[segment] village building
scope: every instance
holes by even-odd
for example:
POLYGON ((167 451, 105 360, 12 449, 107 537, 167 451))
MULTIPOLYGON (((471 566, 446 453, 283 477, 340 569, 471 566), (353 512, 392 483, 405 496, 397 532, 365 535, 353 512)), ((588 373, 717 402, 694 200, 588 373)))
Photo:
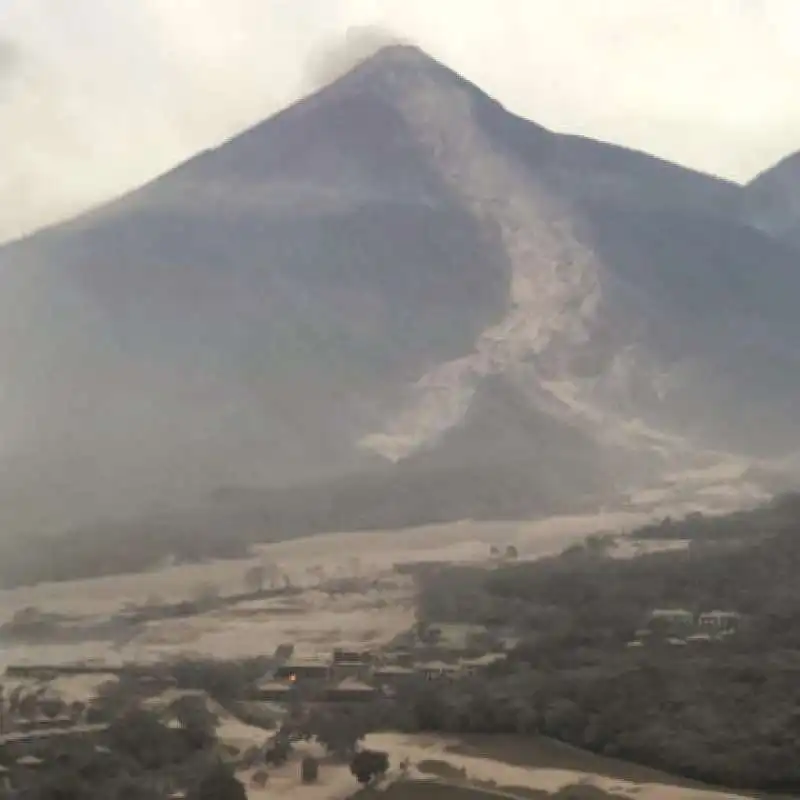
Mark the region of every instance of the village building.
POLYGON ((292 684, 287 681, 268 680, 263 681, 256 686, 255 693, 256 699, 263 702, 289 703, 292 696, 292 684))
POLYGON ((387 655, 387 659, 388 663, 399 666, 408 668, 413 667, 415 659, 413 651, 407 648, 398 648, 390 651, 387 655))
POLYGON ((291 659, 283 664, 279 665, 274 672, 274 678, 295 681, 320 680, 329 680, 332 673, 332 666, 330 662, 318 659, 291 659))
POLYGON ((417 674, 413 669, 396 664, 388 664, 375 668, 372 674, 372 680, 380 686, 393 688, 400 686, 414 678, 417 674))
POLYGON ((671 609, 656 609, 651 612, 648 622, 647 627, 655 633, 667 636, 687 635, 695 629, 695 616, 691 611, 677 608, 671 609))
POLYGON ((479 657, 471 659, 461 659, 460 665, 463 672, 467 674, 476 674, 487 669, 492 665, 506 659, 505 653, 488 653, 479 657))
POLYGON ((330 702, 362 702, 374 700, 377 695, 377 690, 373 687, 361 681, 353 679, 345 679, 338 684, 327 689, 325 693, 325 699, 330 702))
POLYGON ((35 769, 43 758, 51 751, 52 743, 55 740, 71 743, 78 741, 94 743, 107 732, 107 724, 74 726, 69 728, 54 728, 37 730, 17 731, 0 736, 0 745, 5 763, 8 764, 12 761, 18 765, 31 769, 35 769), (22 763, 19 759, 26 759, 22 763))
POLYGON ((350 663, 368 664, 372 662, 372 655, 369 650, 336 648, 333 652, 333 661, 335 665, 350 663))
POLYGON ((16 761, 17 765, 25 768, 36 769, 44 763, 44 760, 33 755, 28 755, 20 757, 16 761))
POLYGON ((701 629, 710 633, 720 633, 724 631, 733 631, 739 628, 742 618, 738 612, 732 611, 727 611, 716 610, 702 613, 698 616, 698 627, 701 629))
POLYGON ((17 730, 22 732, 29 731, 56 729, 63 729, 72 727, 74 723, 72 719, 65 715, 61 715, 54 717, 49 717, 40 714, 28 719, 21 718, 17 720, 15 726, 17 730))
POLYGON ((487 649, 490 645, 490 636, 485 626, 465 623, 440 623, 429 628, 426 638, 428 643, 450 652, 467 654, 469 650, 473 652, 487 649))
POLYGON ((417 672, 421 674, 428 680, 436 680, 456 677, 462 673, 462 668, 458 665, 450 664, 440 661, 433 661, 417 665, 417 672))

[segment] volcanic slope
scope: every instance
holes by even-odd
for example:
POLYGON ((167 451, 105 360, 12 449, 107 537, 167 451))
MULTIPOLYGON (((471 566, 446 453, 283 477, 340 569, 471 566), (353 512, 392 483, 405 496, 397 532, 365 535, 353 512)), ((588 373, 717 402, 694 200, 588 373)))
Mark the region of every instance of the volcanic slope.
POLYGON ((447 503, 451 516, 470 516, 475 474, 522 494, 538 489, 540 511, 649 484, 662 473, 734 459, 742 463, 791 454, 799 440, 795 408, 800 394, 797 254, 790 246, 741 221, 742 188, 623 148, 555 133, 514 116, 467 81, 413 47, 389 46, 322 90, 214 150, 204 152, 156 181, 93 212, 0 249, 0 355, 6 387, 1 404, 9 433, 0 475, 6 525, 54 527, 161 506, 185 506, 218 486, 277 486, 330 481, 385 481, 384 488, 433 472, 460 500, 447 503), (568 480, 552 481, 551 466, 561 449, 582 466, 568 480))

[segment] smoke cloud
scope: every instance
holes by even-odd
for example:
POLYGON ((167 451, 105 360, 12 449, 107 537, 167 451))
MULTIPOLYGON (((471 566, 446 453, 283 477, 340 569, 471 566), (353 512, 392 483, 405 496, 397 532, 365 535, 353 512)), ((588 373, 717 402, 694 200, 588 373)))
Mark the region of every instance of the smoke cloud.
POLYGON ((12 41, 4 38, 0 38, 0 81, 2 81, 10 75, 19 59, 19 54, 15 45, 12 41))
POLYGON ((412 43, 410 39, 401 37, 384 28, 377 26, 361 26, 349 28, 342 37, 326 42, 317 50, 311 53, 307 61, 304 79, 304 91, 308 93, 316 91, 333 82, 344 75, 358 64, 387 46, 412 43))

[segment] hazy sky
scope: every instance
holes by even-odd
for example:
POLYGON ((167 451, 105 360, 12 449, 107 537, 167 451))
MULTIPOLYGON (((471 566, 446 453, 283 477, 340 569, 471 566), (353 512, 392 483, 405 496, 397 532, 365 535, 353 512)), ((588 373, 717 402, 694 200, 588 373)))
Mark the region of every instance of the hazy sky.
POLYGON ((414 41, 486 89, 514 111, 557 129, 585 134, 634 146, 712 172, 743 180, 800 145, 800 0, 183 0, 0 0, 0 238, 13 236, 140 183, 200 148, 211 145, 291 101, 308 85, 309 64, 319 52, 340 42, 349 26, 379 25, 414 41))

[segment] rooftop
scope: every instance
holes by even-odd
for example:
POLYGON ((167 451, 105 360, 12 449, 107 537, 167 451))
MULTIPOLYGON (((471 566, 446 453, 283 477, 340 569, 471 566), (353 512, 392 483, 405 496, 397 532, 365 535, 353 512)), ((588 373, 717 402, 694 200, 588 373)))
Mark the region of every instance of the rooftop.
POLYGON ((322 667, 327 668, 331 666, 331 662, 330 658, 324 659, 320 657, 296 657, 288 660, 279 666, 283 669, 292 668, 297 668, 322 667))
POLYGON ((401 666, 389 664, 390 665, 381 666, 375 669, 375 674, 396 675, 410 675, 414 673, 413 669, 401 666))
POLYGON ((433 661, 427 663, 419 664, 417 668, 426 671, 438 670, 443 671, 456 671, 460 669, 459 665, 450 664, 440 661, 433 661))
POLYGON ((279 681, 268 679, 258 684, 257 688, 261 691, 272 691, 289 692, 291 688, 290 684, 279 681))
POLYGON ((695 617, 692 612, 685 609, 676 608, 674 609, 654 609, 651 613, 651 617, 680 616, 684 616, 695 617))
POLYGON ((16 763, 22 766, 38 766, 44 763, 42 759, 32 755, 27 755, 17 759, 16 763))
POLYGON ((60 736, 76 735, 101 732, 107 729, 107 725, 103 724, 95 724, 93 725, 81 725, 68 728, 54 728, 26 731, 18 731, 5 734, 0 737, 0 745, 17 742, 23 742, 35 739, 45 739, 60 736))
POLYGON ((741 616, 739 612, 734 611, 712 610, 714 611, 704 612, 700 614, 700 618, 710 618, 708 617, 717 618, 737 618, 741 616))
POLYGON ((487 666, 505 659, 505 654, 499 653, 487 653, 482 656, 471 659, 465 659, 461 661, 461 664, 465 666, 487 666))
POLYGON ((349 679, 345 679, 331 689, 334 691, 350 691, 373 692, 375 691, 374 687, 360 681, 349 679))

